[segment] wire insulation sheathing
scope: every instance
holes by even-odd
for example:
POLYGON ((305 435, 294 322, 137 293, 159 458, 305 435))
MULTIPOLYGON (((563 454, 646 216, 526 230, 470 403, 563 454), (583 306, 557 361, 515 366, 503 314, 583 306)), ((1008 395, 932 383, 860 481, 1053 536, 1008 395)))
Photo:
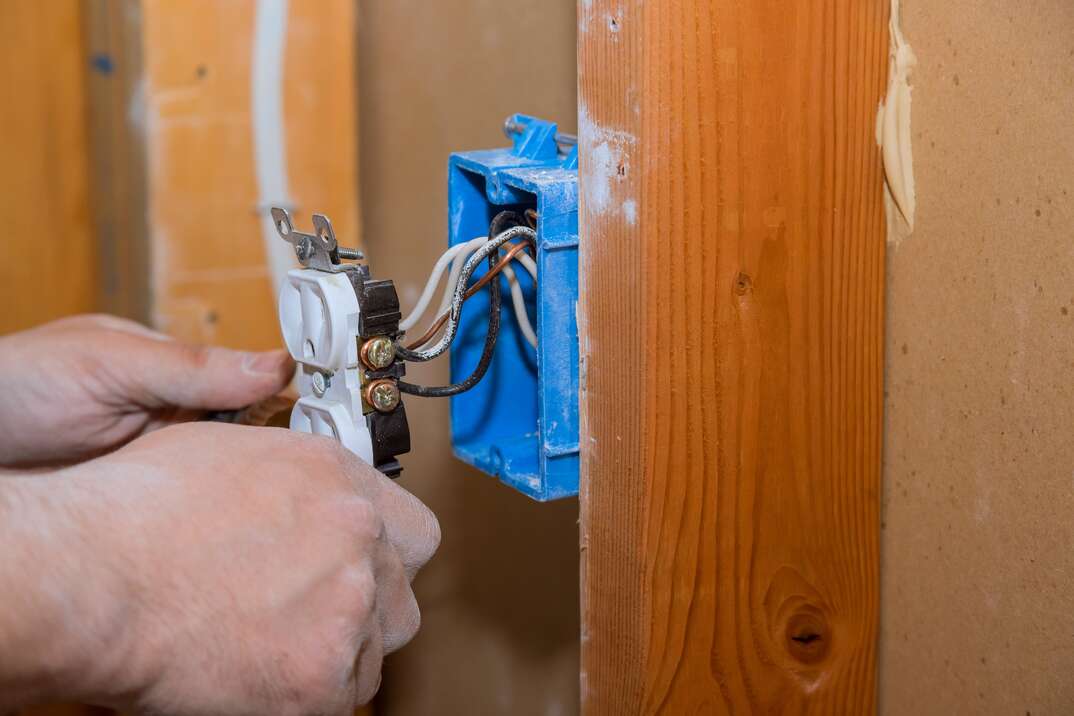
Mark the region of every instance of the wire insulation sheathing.
MULTIPOLYGON (((463 297, 464 302, 474 295, 497 275, 507 268, 511 261, 523 255, 522 250, 533 243, 527 240, 511 246, 506 255, 502 258, 472 286, 467 289, 463 297)), ((444 325, 448 318, 448 314, 443 312, 421 337, 407 345, 407 349, 414 351, 428 343, 444 325)))
MULTIPOLYGON (((417 302, 409 314, 401 320, 399 326, 402 331, 409 330, 419 321, 426 311, 438 284, 449 264, 452 266, 452 272, 457 280, 458 273, 453 271, 456 264, 460 267, 466 256, 486 241, 488 237, 479 237, 468 242, 464 242, 448 248, 439 258, 433 268, 422 292, 417 302)), ((448 284, 445 290, 445 301, 450 301, 450 292, 453 285, 449 274, 448 284)), ((442 313, 444 309, 440 309, 436 315, 442 313)))
MULTIPOLYGON (((446 320, 444 333, 438 342, 428 349, 414 351, 400 345, 395 346, 397 355, 405 360, 416 362, 423 362, 431 360, 444 353, 454 340, 457 334, 462 305, 466 291, 466 287, 478 264, 488 258, 509 240, 521 236, 528 238, 532 242, 536 242, 536 232, 527 226, 515 226, 505 230, 487 241, 471 255, 464 265, 454 291, 450 308, 446 320)), ((498 283, 495 290, 498 296, 498 283)), ((498 326, 498 314, 496 320, 498 326)))
MULTIPOLYGON (((482 354, 476 367, 464 381, 452 385, 431 387, 414 384, 404 381, 398 381, 397 386, 401 392, 424 397, 447 397, 464 392, 472 388, 483 378, 491 363, 499 331, 501 299, 499 281, 492 281, 489 287, 489 320, 482 354)), ((489 253, 490 274, 493 267, 493 255, 489 253)))

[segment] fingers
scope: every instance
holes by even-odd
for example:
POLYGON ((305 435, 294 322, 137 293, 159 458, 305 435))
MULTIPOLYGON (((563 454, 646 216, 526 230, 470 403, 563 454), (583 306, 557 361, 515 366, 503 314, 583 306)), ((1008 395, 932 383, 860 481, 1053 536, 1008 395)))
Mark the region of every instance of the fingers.
POLYGON ((86 336, 80 340, 80 347, 96 355, 98 363, 113 376, 112 383, 125 388, 135 402, 151 408, 177 407, 199 410, 238 409, 268 398, 284 389, 294 375, 294 364, 286 351, 248 352, 184 343, 132 321, 109 315, 91 314, 64 319, 45 325, 44 330, 85 332, 86 336))
POLYGON ((402 563, 408 579, 412 580, 417 573, 436 553, 441 539, 440 525, 435 515, 415 496, 381 473, 346 450, 340 449, 339 453, 344 464, 344 468, 353 481, 360 494, 374 504, 383 521, 387 538, 395 549, 402 563))
POLYGON ((389 654, 397 650, 409 642, 416 634, 420 626, 421 618, 417 602, 410 585, 410 580, 396 551, 390 544, 384 543, 379 550, 375 562, 377 589, 377 613, 384 646, 384 653, 389 654))
POLYGON ((139 339, 138 356, 131 356, 127 364, 128 377, 148 400, 158 405, 211 410, 238 409, 273 396, 287 386, 294 372, 294 363, 285 350, 258 353, 237 351, 218 347, 198 346, 172 341, 159 341, 147 337, 139 339))
POLYGON ((380 687, 383 658, 385 654, 384 641, 377 624, 372 629, 361 637, 356 650, 353 673, 355 702, 359 705, 367 704, 373 699, 380 687))
POLYGON ((377 503, 384 521, 387 538, 394 547, 402 563, 408 580, 413 580, 417 573, 435 555, 441 540, 441 532, 439 523, 433 512, 415 496, 379 473, 383 483, 377 503))
POLYGON ((171 337, 131 320, 107 314, 81 314, 56 320, 41 327, 42 330, 101 329, 116 331, 159 341, 168 341, 173 340, 171 337))

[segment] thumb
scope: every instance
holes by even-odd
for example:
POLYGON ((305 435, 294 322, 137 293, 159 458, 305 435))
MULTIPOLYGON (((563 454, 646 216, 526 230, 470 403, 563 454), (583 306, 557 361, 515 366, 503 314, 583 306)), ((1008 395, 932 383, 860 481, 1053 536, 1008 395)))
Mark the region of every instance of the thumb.
POLYGON ((217 347, 185 344, 175 341, 161 341, 149 340, 143 361, 139 361, 138 386, 149 402, 159 405, 194 409, 217 410, 239 409, 275 395, 286 387, 294 374, 294 363, 286 351, 246 352, 217 347))

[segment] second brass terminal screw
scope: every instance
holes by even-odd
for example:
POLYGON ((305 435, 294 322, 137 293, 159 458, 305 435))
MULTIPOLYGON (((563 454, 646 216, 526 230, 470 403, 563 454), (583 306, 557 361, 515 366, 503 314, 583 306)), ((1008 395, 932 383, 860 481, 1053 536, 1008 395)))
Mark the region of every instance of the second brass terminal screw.
POLYGON ((402 397, 395 381, 388 379, 381 379, 371 382, 366 389, 366 400, 373 408, 380 412, 392 412, 399 404, 402 397))
POLYGON ((369 369, 382 370, 391 366, 395 359, 395 349, 393 341, 389 337, 381 335, 368 339, 360 348, 360 357, 362 361, 369 369))

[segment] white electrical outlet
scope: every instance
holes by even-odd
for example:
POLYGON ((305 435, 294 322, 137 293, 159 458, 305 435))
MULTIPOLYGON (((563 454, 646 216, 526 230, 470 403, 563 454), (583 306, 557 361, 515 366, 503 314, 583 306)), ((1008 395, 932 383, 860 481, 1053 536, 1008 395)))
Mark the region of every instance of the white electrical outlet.
POLYGON ((345 274, 305 269, 294 269, 289 272, 279 299, 279 314, 285 342, 293 358, 299 363, 324 370, 333 371, 356 366, 358 361, 356 339, 358 328, 359 307, 354 290, 345 274))
POLYGON ((279 318, 284 339, 290 353, 299 366, 298 387, 301 397, 292 410, 290 429, 334 438, 367 462, 374 463, 371 435, 363 410, 357 340, 360 310, 355 291, 346 274, 307 269, 294 269, 289 272, 279 298, 279 318))
POLYGON ((292 430, 330 437, 337 440, 368 463, 372 464, 373 458, 371 435, 363 420, 357 426, 344 404, 310 396, 305 396, 296 403, 291 415, 290 426, 292 430))

